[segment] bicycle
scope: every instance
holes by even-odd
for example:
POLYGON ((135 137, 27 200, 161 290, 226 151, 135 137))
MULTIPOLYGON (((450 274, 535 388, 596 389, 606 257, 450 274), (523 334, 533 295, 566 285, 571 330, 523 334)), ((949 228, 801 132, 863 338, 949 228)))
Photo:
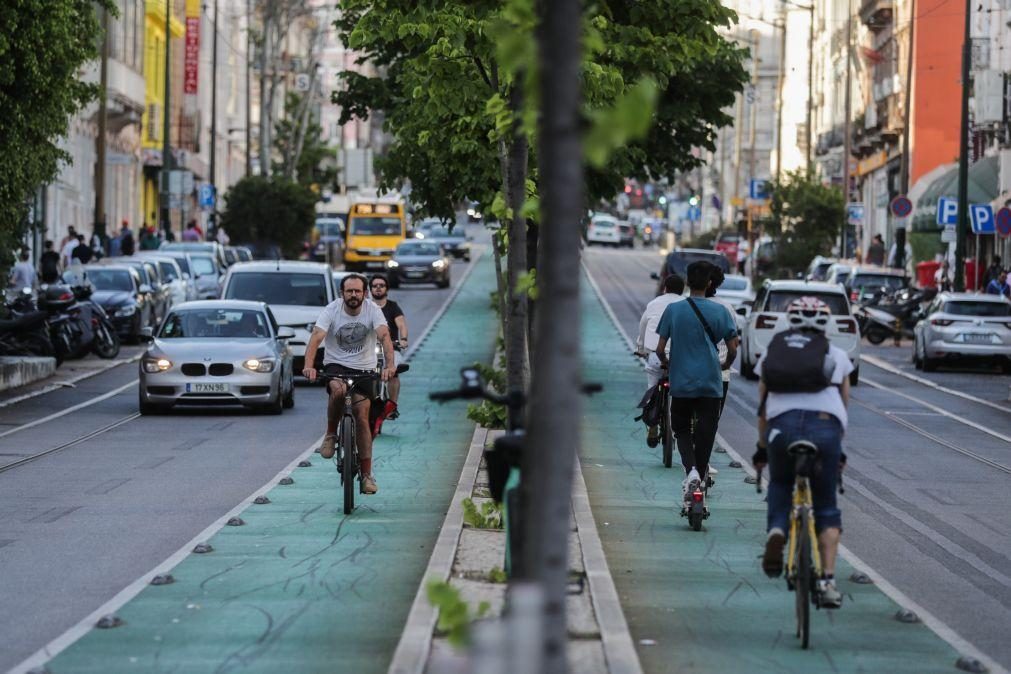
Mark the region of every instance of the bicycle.
MULTIPOLYGON (((373 402, 373 406, 370 410, 370 427, 373 438, 380 435, 383 423, 393 412, 397 411, 397 404, 389 398, 389 381, 380 381, 378 396, 373 402)), ((375 348, 377 359, 377 372, 381 372, 385 367, 385 356, 382 346, 377 344, 375 348)), ((402 374, 410 370, 410 363, 401 363, 396 366, 396 376, 402 374)), ((400 344, 394 343, 394 352, 401 352, 400 344)))
MULTIPOLYGON (((658 384, 661 389, 663 394, 661 398, 659 431, 662 447, 662 460, 664 467, 671 468, 673 464, 674 439, 670 421, 670 399, 669 382, 665 375, 659 380, 658 384)), ((648 358, 648 354, 637 353, 638 356, 645 359, 648 358)))
POLYGON ((353 404, 352 397, 357 385, 362 382, 376 379, 379 375, 374 372, 354 374, 329 375, 321 372, 317 374, 317 379, 325 383, 331 381, 342 381, 346 386, 343 415, 338 425, 335 458, 343 489, 343 513, 348 516, 355 509, 354 480, 361 477, 359 473, 360 467, 356 437, 355 418, 351 411, 353 404))

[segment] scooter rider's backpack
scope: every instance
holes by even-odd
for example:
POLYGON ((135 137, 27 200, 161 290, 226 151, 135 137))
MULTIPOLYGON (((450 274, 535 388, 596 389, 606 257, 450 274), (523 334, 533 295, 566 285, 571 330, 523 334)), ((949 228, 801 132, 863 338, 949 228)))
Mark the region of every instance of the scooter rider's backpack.
POLYGON ((812 330, 789 330, 775 335, 770 343, 762 365, 762 379, 768 391, 776 393, 810 393, 820 391, 831 386, 832 362, 827 358, 830 344, 824 333, 812 330))
POLYGON ((634 419, 641 420, 648 428, 660 424, 662 404, 662 397, 664 393, 663 387, 659 383, 646 390, 644 395, 637 407, 642 409, 642 414, 634 419))

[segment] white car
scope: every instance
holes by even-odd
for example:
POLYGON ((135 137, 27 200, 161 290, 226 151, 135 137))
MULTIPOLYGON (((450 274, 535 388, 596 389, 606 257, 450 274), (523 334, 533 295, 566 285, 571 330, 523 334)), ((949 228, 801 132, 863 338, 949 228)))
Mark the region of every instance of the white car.
POLYGON ((722 285, 716 292, 716 297, 729 303, 735 311, 738 331, 742 332, 751 304, 755 298, 755 293, 752 287, 751 280, 747 276, 732 274, 727 274, 722 285))
POLYGON ((955 293, 945 292, 937 295, 927 308, 922 319, 914 326, 914 346, 913 361, 916 366, 926 371, 933 371, 941 361, 962 360, 985 360, 997 363, 1007 372, 1011 372, 1011 303, 1001 296, 969 293, 955 293))
POLYGON ((143 251, 138 255, 157 264, 165 284, 169 287, 172 306, 197 299, 198 295, 195 283, 188 273, 182 270, 181 266, 176 258, 166 255, 159 255, 143 251))
POLYGON ((587 245, 594 244, 611 245, 617 247, 621 246, 621 234, 618 220, 609 216, 598 215, 593 217, 587 231, 587 245))
POLYGON ((324 263, 296 261, 256 261, 235 264, 229 268, 223 284, 222 299, 248 300, 266 303, 281 326, 292 328, 295 334, 289 341, 294 361, 294 373, 301 373, 304 368, 305 349, 313 326, 323 308, 335 299, 336 292, 331 268, 324 263))
POLYGON ((741 372, 746 378, 757 379, 754 369, 758 359, 765 351, 775 334, 790 329, 786 317, 786 309, 793 300, 806 296, 815 297, 826 303, 831 311, 833 319, 829 324, 826 333, 831 343, 845 351, 855 367, 850 376, 850 385, 857 385, 859 378, 859 364, 861 337, 856 320, 853 316, 845 289, 840 285, 828 283, 796 281, 767 281, 757 293, 743 330, 741 352, 741 372))

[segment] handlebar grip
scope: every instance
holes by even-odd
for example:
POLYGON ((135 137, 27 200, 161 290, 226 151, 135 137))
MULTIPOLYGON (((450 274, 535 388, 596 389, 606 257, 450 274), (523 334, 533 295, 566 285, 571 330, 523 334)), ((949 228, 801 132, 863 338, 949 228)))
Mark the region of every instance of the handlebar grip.
POLYGON ((460 392, 455 390, 449 391, 438 391, 429 393, 429 399, 433 401, 450 401, 462 397, 460 392))

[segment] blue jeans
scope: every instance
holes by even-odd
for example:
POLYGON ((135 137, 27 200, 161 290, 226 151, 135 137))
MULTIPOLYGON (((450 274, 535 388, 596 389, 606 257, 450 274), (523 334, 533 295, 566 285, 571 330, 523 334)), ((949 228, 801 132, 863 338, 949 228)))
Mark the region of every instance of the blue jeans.
POLYGON ((768 422, 768 459, 769 479, 767 499, 767 529, 778 528, 787 533, 794 485, 796 459, 787 453, 788 446, 797 440, 806 440, 817 446, 819 451, 814 461, 812 474, 810 480, 817 532, 827 528, 841 528, 841 514, 837 505, 836 494, 841 454, 842 426, 834 416, 811 411, 795 410, 781 414, 768 422))

